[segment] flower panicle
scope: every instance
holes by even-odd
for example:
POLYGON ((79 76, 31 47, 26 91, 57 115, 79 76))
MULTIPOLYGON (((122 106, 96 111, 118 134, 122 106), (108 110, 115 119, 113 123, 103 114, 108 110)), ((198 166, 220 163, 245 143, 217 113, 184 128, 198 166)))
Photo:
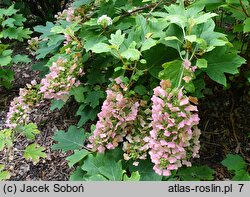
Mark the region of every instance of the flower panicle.
MULTIPOLYGON (((155 88, 153 97, 151 98, 152 102, 152 129, 150 132, 150 136, 149 145, 150 149, 149 153, 151 158, 151 160, 154 164, 154 169, 157 174, 167 176, 171 175, 171 171, 176 170, 182 166, 182 165, 191 166, 191 162, 189 160, 193 157, 198 157, 198 153, 200 146, 199 141, 200 131, 197 126, 199 122, 198 111, 197 107, 191 104, 190 103, 188 97, 183 94, 183 89, 170 89, 172 88, 165 89, 162 85, 155 88)), ((163 80, 161 84, 165 83, 163 80)))
POLYGON ((13 100, 10 104, 9 110, 7 114, 6 122, 5 126, 9 128, 14 129, 19 125, 24 125, 30 122, 29 114, 31 113, 32 109, 33 106, 36 105, 39 100, 41 95, 38 92, 39 88, 39 84, 37 84, 36 80, 32 80, 31 83, 26 85, 28 87, 24 88, 20 88, 19 92, 19 96, 14 98, 13 100))
POLYGON ((76 57, 73 61, 73 63, 67 59, 60 57, 56 60, 58 61, 53 62, 51 68, 50 66, 50 71, 41 81, 40 93, 42 93, 43 94, 45 99, 53 99, 62 100, 66 101, 67 100, 69 96, 69 92, 72 87, 77 87, 80 85, 80 81, 76 78, 83 75, 84 73, 81 67, 83 66, 79 63, 77 56, 76 57))
POLYGON ((138 112, 139 102, 134 102, 128 98, 125 97, 122 92, 123 83, 118 79, 116 79, 112 87, 106 91, 107 96, 105 101, 104 101, 102 106, 101 111, 98 115, 99 120, 98 121, 95 129, 92 136, 89 138, 90 144, 88 144, 88 147, 99 152, 103 152, 107 149, 113 149, 117 147, 119 142, 122 142, 124 137, 128 134, 129 131, 127 125, 128 122, 133 122, 136 118, 138 112), (118 82, 119 84, 115 83, 118 82))

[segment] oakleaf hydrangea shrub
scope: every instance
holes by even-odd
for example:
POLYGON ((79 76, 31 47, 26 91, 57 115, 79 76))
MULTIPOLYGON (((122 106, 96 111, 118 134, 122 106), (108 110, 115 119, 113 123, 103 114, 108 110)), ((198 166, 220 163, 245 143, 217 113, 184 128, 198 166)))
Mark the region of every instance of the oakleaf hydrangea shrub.
MULTIPOLYGON (((71 138, 65 145, 65 137, 55 138, 57 143, 54 149, 71 150, 75 153, 67 159, 71 166, 76 165, 77 169, 71 176, 71 180, 113 180, 113 176, 109 176, 107 167, 105 163, 99 164, 101 169, 96 176, 87 164, 98 162, 103 158, 117 167, 115 180, 125 180, 128 175, 139 173, 135 180, 145 180, 142 165, 150 166, 153 175, 148 176, 157 178, 174 176, 182 166, 190 167, 195 158, 199 157, 200 144, 199 139, 201 132, 198 128, 199 120, 197 105, 198 97, 204 96, 202 91, 205 87, 204 76, 208 75, 213 80, 224 85, 226 81, 225 73, 233 74, 237 73, 237 68, 245 62, 230 46, 225 34, 216 32, 213 18, 216 14, 204 11, 204 6, 192 4, 185 6, 182 0, 176 3, 161 1, 157 3, 153 1, 142 2, 121 0, 107 1, 92 1, 88 2, 77 0, 66 10, 58 14, 56 22, 36 27, 41 36, 30 41, 30 48, 35 50, 36 58, 44 61, 48 71, 39 84, 35 85, 37 93, 33 100, 38 104, 45 99, 53 100, 51 108, 57 107, 58 102, 64 104, 73 98, 80 105, 75 116, 80 116, 78 126, 70 127, 67 132, 58 131, 58 135, 64 135, 71 138), (83 135, 81 127, 86 130, 83 135), (77 162, 74 157, 80 158, 77 162)), ((22 89, 19 99, 23 102, 14 101, 10 109, 7 125, 12 128, 17 125, 30 123, 28 116, 30 106, 22 89), (25 111, 21 110, 23 104, 25 111)))

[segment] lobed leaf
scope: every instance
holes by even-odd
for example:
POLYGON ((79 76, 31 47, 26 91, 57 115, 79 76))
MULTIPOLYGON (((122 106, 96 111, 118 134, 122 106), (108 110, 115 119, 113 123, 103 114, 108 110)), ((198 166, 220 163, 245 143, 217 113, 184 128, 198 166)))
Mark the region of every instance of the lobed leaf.
POLYGON ((17 63, 15 64, 23 62, 24 63, 30 63, 31 61, 31 59, 27 56, 29 55, 23 55, 17 54, 19 55, 16 55, 13 57, 12 62, 17 63))
POLYGON ((56 109, 61 110, 65 104, 66 103, 62 100, 58 100, 54 99, 51 101, 51 105, 50 110, 52 111, 56 109))
POLYGON ((162 66, 163 66, 164 70, 162 70, 159 74, 159 78, 161 79, 168 80, 166 79, 170 80, 173 88, 178 86, 180 80, 183 80, 179 78, 182 76, 183 68, 182 61, 178 60, 174 60, 174 61, 164 63, 162 66))
POLYGON ((0 181, 6 180, 10 178, 11 177, 10 172, 2 170, 4 169, 4 165, 2 164, 0 164, 0 181))
POLYGON ((234 52, 229 52, 226 47, 219 47, 204 56, 204 60, 205 58, 208 62, 206 71, 209 77, 218 83, 223 85, 226 86, 226 78, 225 73, 232 74, 236 74, 239 72, 238 69, 241 65, 245 63, 245 59, 241 57, 234 52))
POLYGON ((117 181, 121 181, 124 172, 122 168, 121 160, 120 160, 117 162, 114 158, 109 156, 109 157, 105 154, 99 154, 99 153, 95 155, 95 156, 91 154, 89 155, 88 156, 81 168, 85 171, 87 172, 86 177, 88 177, 88 180, 96 181, 103 180, 117 181))
POLYGON ((34 164, 38 163, 40 158, 45 158, 46 156, 47 155, 43 152, 45 149, 44 147, 40 147, 38 144, 34 143, 35 144, 32 144, 26 147, 25 151, 24 152, 24 158, 27 160, 31 159, 32 160, 34 164))
POLYGON ((55 150, 61 149, 62 151, 66 151, 79 149, 83 147, 83 145, 85 137, 84 131, 81 127, 79 130, 76 126, 71 125, 68 130, 67 132, 61 130, 56 132, 53 137, 53 140, 59 142, 56 144, 52 145, 52 149, 55 150))
POLYGON ((28 138, 26 139, 33 140, 35 139, 35 135, 39 134, 40 132, 37 127, 37 125, 33 123, 29 123, 29 124, 22 126, 21 131, 22 129, 22 133, 28 138))
POLYGON ((153 165, 149 159, 145 160, 140 161, 138 166, 131 165, 130 164, 129 169, 131 173, 136 172, 138 172, 140 175, 140 181, 160 181, 162 180, 162 176, 160 176, 154 172, 153 167, 153 165))
POLYGON ((247 171, 247 164, 242 157, 238 155, 228 154, 225 159, 221 162, 229 171, 233 171, 235 175, 234 176, 232 179, 232 180, 239 181, 249 181, 250 179, 250 175, 247 171))
POLYGON ((213 173, 214 175, 215 171, 207 166, 193 166, 191 167, 184 167, 179 169, 177 173, 181 180, 186 181, 209 181, 214 179, 213 173))
POLYGON ((73 167, 73 165, 74 165, 83 159, 89 154, 90 154, 90 152, 84 149, 80 150, 75 150, 74 154, 70 156, 69 155, 66 159, 68 162, 69 167, 73 167))

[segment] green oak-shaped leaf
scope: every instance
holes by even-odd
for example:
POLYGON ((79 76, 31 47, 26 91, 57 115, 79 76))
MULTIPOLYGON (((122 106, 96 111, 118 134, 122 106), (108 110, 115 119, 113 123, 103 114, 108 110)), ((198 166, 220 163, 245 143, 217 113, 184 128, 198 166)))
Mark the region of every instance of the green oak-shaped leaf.
POLYGON ((135 61, 139 60, 141 55, 141 52, 138 50, 136 48, 137 43, 135 41, 131 41, 133 42, 129 45, 128 49, 124 50, 121 54, 122 57, 128 60, 135 61))
POLYGON ((96 176, 98 175, 98 181, 100 177, 103 177, 111 181, 121 181, 124 172, 122 169, 122 167, 121 160, 118 161, 114 158, 105 154, 95 154, 97 155, 90 154, 88 156, 84 162, 84 163, 81 168, 88 173, 85 176, 92 177, 91 180, 95 180, 93 178, 93 176, 97 178, 96 176))
POLYGON ((27 56, 29 55, 23 55, 17 54, 19 55, 15 55, 12 60, 12 62, 17 63, 23 62, 24 63, 30 63, 31 61, 31 59, 27 56))
POLYGON ((173 88, 178 86, 178 84, 181 79, 180 79, 183 68, 182 61, 178 60, 174 60, 174 61, 164 63, 162 66, 163 66, 164 70, 160 71, 159 74, 159 78, 161 79, 168 80, 166 79, 170 80, 173 88))
POLYGON ((2 181, 10 178, 10 173, 7 171, 2 170, 4 169, 4 165, 0 164, 0 181, 2 181))
POLYGON ((138 166, 135 166, 131 164, 129 167, 129 169, 131 173, 136 172, 138 171, 140 175, 140 181, 160 181, 162 180, 162 176, 157 175, 153 169, 153 165, 150 160, 151 159, 146 159, 148 160, 144 160, 140 161, 138 166))
POLYGON ((140 175, 138 171, 134 172, 133 171, 130 177, 128 177, 127 174, 124 174, 123 180, 126 181, 139 181, 140 179, 140 175))
POLYGON ((23 21, 24 23, 27 19, 25 17, 24 18, 22 14, 15 14, 15 15, 11 17, 14 19, 15 19, 14 24, 17 26, 22 26, 23 25, 23 21))
POLYGON ((202 6, 206 5, 206 9, 211 10, 217 9, 219 6, 225 3, 225 0, 198 0, 200 1, 195 1, 193 5, 202 5, 202 6))
POLYGON ((87 173, 85 172, 79 167, 77 167, 75 171, 70 175, 69 181, 86 181, 86 178, 83 176, 87 173))
POLYGON ((121 30, 117 30, 115 34, 111 34, 111 39, 109 41, 110 44, 114 46, 118 49, 119 47, 123 42, 125 38, 125 34, 122 34, 121 30))
POLYGON ((12 130, 8 129, 3 129, 5 130, 0 131, 0 151, 2 151, 5 147, 10 148, 13 144, 12 134, 12 130))
POLYGON ((203 14, 200 16, 194 19, 194 23, 197 24, 205 23, 211 18, 215 16, 217 16, 217 14, 213 13, 207 13, 203 14))
POLYGON ((84 5, 91 3, 91 1, 94 1, 92 0, 75 0, 73 4, 73 7, 76 8, 81 6, 84 5))
POLYGON ((94 174, 99 174, 100 172, 100 167, 105 165, 105 163, 104 159, 105 155, 103 154, 96 154, 96 156, 92 154, 90 154, 84 162, 84 163, 81 168, 82 168, 82 170, 86 171, 89 176, 96 175, 94 174))
POLYGON ((75 99, 78 103, 84 102, 85 101, 84 92, 88 91, 86 90, 87 89, 82 86, 77 86, 79 87, 72 88, 70 91, 70 95, 73 95, 75 99))
POLYGON ((179 169, 177 173, 181 180, 186 181, 200 181, 198 180, 206 181, 213 180, 214 178, 213 173, 214 175, 215 171, 207 166, 193 166, 191 167, 184 167, 179 169))
POLYGON ((4 39, 5 38, 13 39, 17 39, 17 40, 22 42, 25 38, 26 39, 31 37, 29 35, 33 32, 31 31, 27 28, 20 27, 16 28, 15 27, 11 27, 6 29, 5 29, 2 31, 4 39))
POLYGON ((62 130, 56 132, 53 137, 53 140, 58 142, 58 143, 53 145, 51 149, 56 150, 61 149, 62 151, 75 150, 83 147, 83 145, 85 137, 84 131, 82 128, 78 129, 77 127, 72 125, 73 126, 70 126, 67 132, 66 132, 62 130))
POLYGON ((101 166, 100 169, 100 174, 101 174, 106 177, 111 181, 121 181, 122 179, 122 178, 124 171, 123 172, 122 167, 121 160, 117 162, 114 159, 106 158, 105 162, 105 166, 101 166))
POLYGON ((97 117, 96 116, 99 111, 99 108, 94 108, 94 109, 89 106, 86 105, 88 104, 81 104, 79 108, 76 113, 77 116, 81 116, 81 117, 77 125, 78 127, 82 127, 84 124, 90 120, 94 121, 93 120, 97 117))
POLYGON ((235 174, 232 180, 237 181, 249 181, 250 179, 250 175, 247 171, 247 164, 241 156, 239 155, 228 154, 226 158, 221 162, 228 170, 233 172, 235 174))
POLYGON ((195 35, 188 35, 183 38, 185 39, 192 43, 195 42, 196 42, 197 38, 197 36, 195 35))
POLYGON ((47 155, 43 152, 45 149, 44 147, 40 147, 38 144, 34 143, 26 147, 25 151, 24 152, 24 158, 27 160, 31 159, 32 160, 34 164, 38 163, 40 158, 45 158, 46 156, 47 155))
POLYGON ((246 32, 250 32, 250 18, 247 18, 244 22, 243 32, 246 33, 246 32))
POLYGON ((231 179, 234 181, 250 181, 250 174, 245 170, 247 169, 243 170, 240 170, 235 172, 235 176, 231 179))
POLYGON ((128 49, 122 52, 121 55, 122 57, 127 59, 128 60, 134 61, 139 60, 141 55, 140 51, 136 50, 138 49, 129 48, 128 49))
POLYGON ((100 174, 96 174, 98 175, 94 175, 87 178, 88 181, 107 181, 109 180, 102 175, 100 174))
POLYGON ((93 108, 97 107, 99 104, 99 100, 105 97, 104 92, 99 90, 91 92, 87 95, 85 102, 86 103, 87 103, 93 108))
POLYGON ((33 123, 28 123, 30 124, 25 125, 21 128, 22 132, 27 138, 27 139, 32 140, 34 140, 35 139, 35 135, 39 134, 40 132, 37 127, 37 125, 33 123))
MULTIPOLYGON (((104 43, 102 42, 107 40, 107 38, 106 37, 102 35, 94 34, 94 32, 90 31, 88 31, 84 30, 87 32, 82 32, 80 35, 81 38, 85 40, 84 48, 85 48, 87 52, 90 50, 97 47, 94 45, 97 45, 99 43, 104 43)), ((104 50, 103 48, 102 50, 104 50)), ((106 46, 105 47, 106 49, 106 46)))
POLYGON ((0 55, 0 66, 6 66, 11 63, 12 59, 11 54, 12 54, 12 50, 4 50, 0 55))
POLYGON ((13 18, 9 18, 5 20, 2 22, 2 27, 8 26, 9 27, 14 27, 14 25, 15 19, 13 18))
POLYGON ((39 25, 34 27, 34 31, 35 31, 42 34, 40 37, 43 39, 44 38, 46 38, 52 35, 53 35, 55 34, 51 32, 52 27, 56 26, 51 22, 46 22, 46 25, 45 26, 39 25))
POLYGON ((53 53, 57 51, 59 46, 60 46, 60 43, 56 43, 58 44, 48 47, 42 47, 37 50, 36 53, 37 57, 36 55, 36 59, 42 59, 44 58, 49 54, 53 53))
POLYGON ((4 87, 9 88, 11 87, 11 83, 14 79, 14 76, 15 74, 12 70, 8 69, 1 69, 1 66, 0 69, 0 79, 2 80, 1 83, 4 87))
POLYGON ((196 64, 197 67, 200 68, 207 68, 207 60, 203 59, 197 59, 196 64))
POLYGON ((238 155, 228 154, 225 159, 221 162, 225 167, 227 167, 228 170, 237 171, 244 169, 246 169, 247 165, 247 164, 242 157, 238 155))
POLYGON ((63 109, 62 108, 65 104, 66 103, 62 100, 58 100, 54 99, 51 101, 51 105, 50 110, 52 111, 56 109, 61 110, 59 109, 63 109))
POLYGON ((56 45, 59 43, 62 43, 65 39, 64 35, 59 35, 61 34, 57 35, 52 35, 49 37, 49 41, 47 45, 48 45, 48 47, 56 45))
POLYGON ((23 39, 27 39, 31 37, 29 35, 33 32, 28 28, 19 27, 18 29, 17 27, 17 32, 16 32, 18 35, 17 40, 21 41, 22 42, 25 40, 23 39))
POLYGON ((148 39, 144 41, 146 42, 143 42, 140 50, 141 52, 144 51, 148 50, 157 44, 157 41, 151 38, 148 39))
POLYGON ((238 67, 245 63, 245 59, 241 57, 234 52, 228 52, 226 48, 227 47, 217 47, 217 48, 210 52, 206 55, 204 57, 207 61, 208 62, 206 71, 209 77, 213 80, 222 85, 226 86, 226 78, 225 73, 232 74, 237 74, 238 72, 238 67))
POLYGON ((73 155, 70 156, 65 159, 69 162, 68 163, 69 167, 73 167, 73 165, 77 163, 87 156, 89 153, 90 155, 90 152, 84 149, 80 150, 76 150, 73 155))
POLYGON ((11 175, 10 174, 8 171, 0 171, 0 181, 9 179, 11 175))
POLYGON ((110 48, 108 44, 102 43, 98 43, 94 45, 89 49, 94 53, 105 53, 110 51, 110 48))
POLYGON ((6 9, 1 9, 2 14, 6 16, 10 16, 16 13, 17 11, 19 11, 14 8, 14 4, 12 5, 6 9))

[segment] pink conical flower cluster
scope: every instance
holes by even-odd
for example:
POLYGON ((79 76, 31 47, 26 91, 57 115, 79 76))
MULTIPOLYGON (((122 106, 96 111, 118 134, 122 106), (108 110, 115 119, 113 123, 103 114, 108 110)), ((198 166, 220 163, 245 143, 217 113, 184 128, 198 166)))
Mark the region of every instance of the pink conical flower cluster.
POLYGON ((119 142, 122 142, 124 137, 128 134, 129 130, 127 126, 128 123, 132 122, 136 119, 138 111, 139 103, 134 101, 131 99, 124 96, 123 88, 125 88, 124 84, 123 84, 119 78, 115 79, 116 83, 114 83, 112 87, 106 91, 107 97, 102 106, 101 112, 98 115, 99 120, 98 121, 95 129, 92 136, 89 139, 90 143, 88 147, 101 153, 108 149, 113 149, 117 147, 119 142))
POLYGON ((161 86, 156 87, 152 99, 152 111, 149 107, 149 103, 143 100, 139 101, 126 96, 127 88, 118 77, 111 88, 107 90, 107 97, 103 104, 102 109, 98 116, 99 119, 93 134, 89 139, 90 143, 88 147, 95 151, 102 153, 107 149, 113 149, 117 147, 119 142, 123 142, 124 160, 134 160, 133 165, 138 165, 140 160, 146 159, 148 152, 154 165, 153 170, 160 175, 167 176, 171 175, 171 171, 176 170, 183 165, 191 166, 190 158, 198 157, 200 146, 199 141, 200 131, 197 126, 199 122, 198 111, 197 107, 191 104, 188 97, 184 95, 182 89, 171 89, 169 81, 161 81, 161 86))
POLYGON ((6 125, 6 127, 12 128, 12 129, 16 128, 17 125, 23 125, 27 124, 30 120, 29 119, 29 115, 31 111, 33 106, 36 104, 39 99, 38 88, 37 83, 34 79, 31 83, 32 84, 27 84, 27 88, 21 88, 19 91, 19 96, 13 99, 13 101, 11 102, 9 110, 7 114, 6 125))
POLYGON ((147 102, 142 100, 141 102, 140 100, 140 104, 137 116, 135 120, 127 125, 128 131, 129 131, 126 136, 123 143, 123 148, 122 148, 124 152, 123 156, 125 160, 134 160, 133 165, 137 166, 138 165, 140 160, 143 160, 147 158, 148 151, 149 147, 148 141, 149 137, 150 125, 151 121, 150 114, 151 116, 151 111, 148 107, 148 103, 147 102))
POLYGON ((66 101, 68 98, 70 89, 74 86, 76 87, 80 85, 80 81, 76 79, 78 76, 82 76, 84 74, 82 69, 82 65, 80 61, 76 55, 75 55, 72 62, 71 57, 68 59, 61 57, 58 58, 56 62, 53 62, 51 68, 50 66, 50 71, 41 81, 40 93, 42 93, 43 94, 45 99, 53 99, 62 100, 66 101))
POLYGON ((149 145, 150 149, 149 153, 151 157, 152 162, 155 164, 153 168, 157 174, 165 176, 171 175, 171 171, 176 170, 183 165, 191 166, 189 159, 192 157, 198 157, 198 153, 200 146, 199 141, 200 131, 197 127, 199 120, 197 107, 191 104, 187 96, 183 95, 182 89, 172 89, 164 87, 164 81, 162 81, 160 86, 156 87, 154 90, 154 94, 151 100, 153 101, 152 110, 152 129, 150 132, 150 136, 149 145))
POLYGON ((7 115, 6 126, 12 128, 16 128, 17 125, 22 125, 26 124, 30 121, 29 119, 29 115, 32 109, 32 107, 42 100, 42 97, 48 99, 61 99, 65 101, 69 98, 69 92, 72 87, 76 87, 80 85, 80 81, 76 78, 84 74, 82 67, 81 61, 78 57, 81 55, 76 53, 77 54, 70 54, 68 59, 60 57, 56 62, 53 62, 49 72, 44 79, 42 79, 40 85, 34 80, 29 84, 27 84, 27 88, 20 89, 19 96, 15 98, 11 103, 8 114, 7 115))

